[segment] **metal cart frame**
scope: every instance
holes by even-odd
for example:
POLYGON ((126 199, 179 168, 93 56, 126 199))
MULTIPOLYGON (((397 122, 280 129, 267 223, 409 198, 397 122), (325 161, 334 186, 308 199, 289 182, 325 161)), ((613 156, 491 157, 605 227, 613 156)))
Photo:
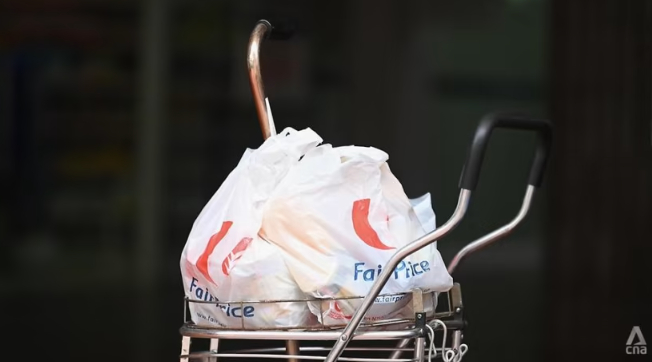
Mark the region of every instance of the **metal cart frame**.
MULTIPOLYGON (((272 329, 246 329, 243 323, 241 328, 200 327, 187 320, 187 303, 217 303, 191 300, 184 300, 184 323, 180 330, 182 337, 181 362, 196 358, 236 358, 253 359, 322 360, 327 362, 342 361, 423 361, 430 358, 426 350, 426 339, 433 339, 435 330, 443 332, 443 339, 449 334, 450 346, 434 350, 435 354, 447 361, 461 361, 465 350, 462 340, 466 324, 460 284, 455 283, 452 289, 446 293, 447 310, 427 314, 424 305, 424 292, 417 289, 410 293, 415 317, 371 322, 363 322, 363 318, 380 293, 396 266, 406 257, 445 236, 457 226, 466 213, 472 192, 477 185, 484 155, 492 131, 497 128, 506 128, 533 131, 538 134, 538 143, 521 209, 512 221, 498 229, 468 244, 458 252, 449 265, 448 272, 452 274, 462 260, 467 256, 508 235, 527 216, 536 188, 541 185, 551 145, 552 125, 546 120, 530 119, 516 114, 497 114, 484 117, 480 122, 470 147, 459 184, 460 190, 457 206, 449 220, 435 230, 397 250, 389 260, 367 295, 358 297, 363 301, 346 325, 291 326, 272 329), (219 352, 219 341, 227 339, 266 340, 286 341, 285 348, 261 348, 219 352), (385 348, 348 346, 352 341, 397 340, 395 347, 385 348), (390 352, 387 358, 343 357, 345 352, 390 352), (191 341, 198 338, 210 340, 209 352, 190 352, 191 341), (299 341, 334 341, 333 347, 299 347, 299 341), (305 353, 328 353, 319 357, 305 353), (413 352, 410 358, 401 357, 406 352, 413 352), (414 347, 408 347, 413 341, 414 347)), ((273 25, 266 20, 261 20, 256 24, 249 41, 247 62, 254 101, 263 135, 265 139, 275 134, 275 128, 267 107, 260 66, 259 52, 263 39, 270 38, 282 39, 291 36, 292 28, 273 25)), ((328 299, 306 299, 302 300, 262 301, 219 301, 217 305, 269 303, 323 301, 328 299)), ((431 293, 432 301, 437 300, 437 293, 431 293)))

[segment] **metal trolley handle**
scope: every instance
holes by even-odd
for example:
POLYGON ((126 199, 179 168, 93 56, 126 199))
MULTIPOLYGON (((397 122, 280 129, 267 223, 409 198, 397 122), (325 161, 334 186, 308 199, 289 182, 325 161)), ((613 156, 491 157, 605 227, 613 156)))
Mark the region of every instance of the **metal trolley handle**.
MULTIPOLYGON (((275 135, 275 126, 267 111, 267 107, 265 93, 261 71, 260 60, 260 48, 264 39, 269 38, 273 40, 285 40, 291 38, 295 31, 293 24, 288 22, 274 22, 274 25, 267 20, 263 19, 257 22, 250 36, 247 55, 247 63, 249 79, 253 97, 263 137, 265 140, 274 135, 275 135)), ((289 355, 298 355, 300 351, 298 341, 294 340, 286 340, 286 350, 289 355)), ((288 362, 294 362, 299 361, 295 358, 289 358, 288 362)))
POLYGON ((255 26, 250 36, 248 47, 247 63, 249 78, 255 105, 264 139, 266 139, 273 135, 274 126, 268 116, 265 101, 265 94, 261 72, 260 61, 260 48, 263 40, 267 38, 282 40, 289 39, 294 33, 294 28, 291 23, 285 22, 275 23, 274 27, 268 20, 259 20, 255 26))
MULTIPOLYGON (((539 137, 537 150, 531 168, 526 191, 521 208, 515 218, 507 224, 468 244, 457 253, 449 264, 448 271, 451 275, 462 260, 470 254, 481 249, 506 236, 523 220, 528 213, 535 190, 541 185, 552 140, 552 127, 549 121, 528 119, 518 116, 511 116, 505 115, 501 116, 489 115, 482 120, 477 130, 474 142, 480 137, 477 148, 482 148, 482 154, 485 151, 490 134, 494 128, 507 128, 536 131, 539 137)), ((474 175, 476 180, 460 178, 460 186, 476 187, 478 175, 474 175)), ((469 154, 470 162, 482 162, 482 155, 469 154)))
MULTIPOLYGON (((461 190, 456 208, 450 219, 438 229, 397 250, 379 276, 343 331, 324 362, 334 362, 339 358, 351 339, 366 313, 386 283, 395 267, 406 257, 448 234, 460 222, 467 210, 471 193, 475 188, 478 182, 484 156, 492 131, 497 128, 503 128, 534 131, 538 134, 538 143, 528 182, 528 193, 531 194, 533 189, 540 186, 550 152, 552 136, 552 124, 546 120, 529 119, 518 115, 488 115, 481 120, 470 148, 462 173, 459 185, 461 190)), ((470 247, 459 259, 474 249, 470 247)))

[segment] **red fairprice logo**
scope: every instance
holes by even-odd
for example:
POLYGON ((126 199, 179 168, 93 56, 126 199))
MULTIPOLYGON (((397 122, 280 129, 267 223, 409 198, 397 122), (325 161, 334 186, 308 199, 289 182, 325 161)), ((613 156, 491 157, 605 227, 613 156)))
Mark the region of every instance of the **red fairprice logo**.
MULTIPOLYGON (((224 221, 220 230, 211 237, 204 251, 196 263, 197 268, 204 277, 213 284, 216 284, 211 277, 208 268, 208 263, 209 259, 217 245, 222 241, 227 234, 233 224, 233 221, 224 221)), ((222 271, 225 276, 229 275, 236 263, 242 256, 244 252, 251 243, 253 239, 250 237, 246 237, 241 240, 238 243, 234 248, 225 258, 222 262, 222 271)))
POLYGON ((373 248, 384 250, 391 250, 396 248, 394 247, 385 245, 379 238, 377 233, 371 226, 368 219, 369 215, 370 199, 366 199, 356 200, 353 204, 352 215, 352 222, 356 234, 364 243, 373 248))

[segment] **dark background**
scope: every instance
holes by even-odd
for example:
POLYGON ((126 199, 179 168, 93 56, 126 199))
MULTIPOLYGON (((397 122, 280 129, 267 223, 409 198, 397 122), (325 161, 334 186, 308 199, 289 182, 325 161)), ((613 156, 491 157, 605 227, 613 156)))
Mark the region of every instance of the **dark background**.
MULTIPOLYGON (((288 42, 265 42, 262 52, 263 75, 278 129, 311 127, 332 145, 372 145, 390 153, 390 165, 411 198, 430 191, 440 225, 453 212, 458 194, 457 184, 465 153, 479 119, 488 112, 515 110, 551 119, 555 126, 554 153, 543 188, 536 194, 532 212, 514 235, 466 260, 453 277, 462 284, 470 325, 465 341, 471 348, 464 361, 650 360, 624 354, 631 327, 637 325, 651 342, 652 233, 652 0, 326 1, 254 1, 4 0, 0 1, 0 285, 3 329, 3 361, 16 354, 21 360, 174 361, 179 353, 183 294, 178 261, 193 220, 247 148, 259 146, 261 139, 247 78, 245 58, 248 35, 259 18, 289 18, 297 21, 299 34, 288 42)), ((516 132, 499 132, 491 142, 481 181, 464 222, 438 245, 447 262, 463 245, 509 221, 517 212, 524 192, 534 137, 516 132)))

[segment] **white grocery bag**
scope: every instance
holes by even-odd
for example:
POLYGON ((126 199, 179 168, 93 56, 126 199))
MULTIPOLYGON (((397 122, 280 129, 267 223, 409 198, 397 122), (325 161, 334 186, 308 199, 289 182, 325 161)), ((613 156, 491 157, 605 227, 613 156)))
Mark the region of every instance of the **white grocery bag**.
MULTIPOLYGON (((387 164, 388 155, 378 149, 349 146, 334 148, 329 145, 323 145, 308 151, 299 163, 290 169, 265 204, 261 235, 267 240, 282 248, 286 263, 292 276, 301 290, 312 297, 320 298, 365 296, 388 260, 396 250, 434 229, 434 215, 428 197, 413 201, 415 208, 387 164)), ((381 294, 408 292, 414 288, 443 292, 451 288, 452 281, 434 244, 404 259, 395 269, 381 294)), ((349 299, 344 301, 327 301, 310 303, 310 308, 323 324, 345 324, 360 304, 360 299, 349 299)), ((411 295, 379 297, 365 317, 367 321, 398 316, 411 300, 411 295)))
POLYGON ((247 150, 237 165, 195 220, 182 254, 180 263, 185 293, 188 298, 212 303, 189 303, 192 320, 197 324, 215 326, 258 328, 305 324, 310 314, 305 303, 282 303, 266 304, 244 303, 219 303, 230 301, 273 300, 306 298, 294 281, 285 264, 279 247, 258 237, 263 215, 263 207, 277 185, 298 162, 303 155, 322 141, 316 133, 309 129, 298 131, 286 129, 279 135, 269 138, 257 150, 247 150))

